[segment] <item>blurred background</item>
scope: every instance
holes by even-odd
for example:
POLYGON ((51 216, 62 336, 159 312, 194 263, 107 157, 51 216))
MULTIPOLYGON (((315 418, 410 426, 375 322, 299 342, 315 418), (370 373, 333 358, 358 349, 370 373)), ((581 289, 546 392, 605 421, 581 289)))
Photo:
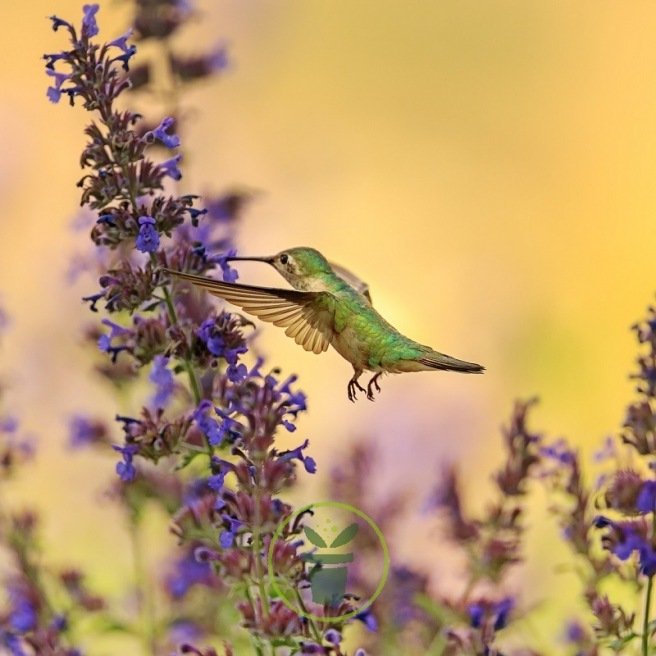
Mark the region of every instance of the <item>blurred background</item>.
MULTIPOLYGON (((637 350, 629 326, 640 317, 656 290, 653 175, 656 171, 656 6, 650 2, 541 3, 524 1, 403 3, 394 0, 298 1, 201 1, 196 23, 179 37, 190 53, 225 42, 232 64, 219 80, 197 89, 187 103, 195 108, 183 133, 186 191, 216 193, 238 184, 258 191, 237 235, 241 254, 267 255, 297 244, 314 247, 368 281, 376 308, 403 333, 446 353, 486 365, 484 377, 437 373, 384 378, 377 402, 349 403, 345 393, 351 369, 333 350, 320 357, 304 352, 275 327, 262 327, 260 346, 284 372, 297 372, 311 407, 289 444, 307 436, 320 469, 297 498, 321 499, 331 465, 347 455, 350 443, 371 438, 380 453, 375 494, 406 494, 412 499, 407 529, 394 539, 393 555, 421 563, 439 582, 446 570, 438 539, 414 525, 443 462, 455 462, 463 472, 472 509, 483 506, 489 474, 500 459, 500 429, 515 397, 540 396, 532 425, 554 436, 567 436, 587 455, 620 426, 633 386, 627 378, 637 350)), ((86 113, 48 102, 41 53, 62 50, 65 36, 52 32, 45 17, 53 13, 79 22, 80 3, 69 0, 3 3, 0 82, 0 299, 13 321, 0 350, 1 373, 8 386, 6 403, 39 440, 39 460, 14 491, 16 504, 37 505, 45 514, 44 537, 54 562, 77 561, 92 570, 99 586, 109 592, 121 589, 112 572, 130 562, 119 514, 102 496, 115 462, 92 454, 72 454, 66 449, 67 418, 82 407, 112 418, 121 402, 92 375, 89 354, 80 337, 89 312, 79 298, 96 290, 89 278, 67 283, 72 254, 92 248, 85 235, 71 227, 78 212, 79 159, 86 113)), ((538 498, 530 518, 529 556, 515 583, 527 608, 541 601, 539 618, 526 621, 525 634, 549 644, 569 603, 575 605, 573 576, 554 573, 564 556, 556 526, 543 513, 548 500, 538 498)), ((101 2, 100 37, 115 38, 130 21, 129 3, 101 2)), ((246 262, 239 267, 243 282, 280 285, 274 271, 246 262)))

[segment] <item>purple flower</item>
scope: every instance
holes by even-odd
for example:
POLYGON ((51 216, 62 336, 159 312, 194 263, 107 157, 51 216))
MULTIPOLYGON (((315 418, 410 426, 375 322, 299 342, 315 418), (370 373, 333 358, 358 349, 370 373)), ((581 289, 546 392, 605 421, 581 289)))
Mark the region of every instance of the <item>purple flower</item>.
POLYGON ((166 586, 171 596, 177 599, 184 597, 190 588, 195 585, 202 584, 209 584, 212 577, 212 571, 209 563, 197 561, 192 552, 177 561, 174 572, 167 577, 166 586))
POLYGON ((570 449, 565 441, 561 439, 550 445, 546 445, 540 449, 540 453, 545 457, 556 461, 562 464, 568 465, 574 463, 576 459, 575 453, 570 449))
POLYGON ((227 68, 229 64, 229 60, 227 48, 224 44, 221 44, 211 53, 207 59, 208 66, 211 72, 218 72, 227 68))
POLYGON ((206 399, 201 401, 193 416, 197 426, 207 439, 212 446, 218 446, 222 442, 230 428, 234 426, 238 426, 237 422, 229 417, 224 413, 220 412, 218 408, 213 408, 212 404, 206 399), (209 414, 211 409, 224 420, 220 423, 209 414))
POLYGON ((643 574, 650 576, 656 573, 656 553, 647 534, 645 524, 640 521, 632 521, 616 522, 604 516, 597 516, 593 521, 593 525, 597 528, 610 528, 610 532, 602 540, 604 547, 612 552, 621 560, 627 560, 634 552, 638 551, 640 567, 643 574))
MULTIPOLYGON (((226 338, 217 325, 217 320, 214 318, 209 318, 203 322, 198 329, 196 334, 205 344, 209 352, 216 357, 223 357, 229 365, 236 365, 238 360, 239 355, 247 352, 247 346, 241 342, 232 347, 228 347, 226 343, 226 338)), ((228 369, 228 375, 231 382, 240 382, 246 377, 247 372, 240 368, 228 369)))
POLYGON ((10 415, 0 417, 0 432, 9 433, 15 433, 18 428, 18 421, 15 417, 10 415))
POLYGON ((369 631, 374 632, 378 630, 378 623, 370 608, 368 608, 355 615, 355 618, 363 622, 369 631))
POLYGON ((104 425, 99 422, 82 415, 76 415, 69 420, 69 443, 72 448, 78 448, 103 441, 105 434, 104 425))
POLYGON ((643 513, 656 512, 656 481, 647 481, 641 486, 636 503, 636 507, 638 511, 643 513))
POLYGON ((152 399, 153 405, 158 408, 164 408, 168 403, 175 389, 175 380, 172 371, 167 368, 169 359, 162 355, 157 355, 154 359, 152 369, 148 379, 156 385, 156 392, 152 399))
POLYGON ((107 319, 103 319, 102 323, 110 328, 110 334, 101 335, 97 343, 100 350, 111 354, 112 362, 116 362, 117 357, 120 352, 127 349, 127 347, 123 345, 119 346, 113 346, 112 341, 118 337, 130 334, 130 330, 107 319))
POLYGON ((503 629, 507 624, 509 615, 514 605, 512 598, 507 597, 496 603, 493 609, 496 615, 496 619, 494 625, 494 630, 497 631, 503 629))
POLYGON ((9 650, 12 656, 27 656, 27 653, 24 649, 22 640, 16 635, 12 633, 7 633, 0 631, 0 644, 4 644, 9 650))
POLYGON ((95 16, 99 9, 99 4, 85 4, 83 8, 82 33, 83 37, 91 38, 99 33, 99 32, 95 16))
POLYGON ((243 522, 228 515, 223 515, 223 520, 229 524, 229 528, 221 532, 219 536, 219 543, 222 548, 226 549, 231 547, 234 543, 238 530, 243 524, 243 522))
POLYGON ((124 70, 129 71, 129 61, 136 53, 137 49, 135 45, 127 45, 127 39, 131 37, 132 33, 131 27, 125 34, 109 42, 107 46, 113 46, 119 48, 123 53, 115 58, 111 61, 118 61, 122 63, 124 70))
POLYGON ((131 37, 133 32, 132 28, 129 28, 123 35, 109 42, 107 46, 112 46, 117 47, 124 52, 128 52, 129 48, 127 44, 127 40, 131 37))
POLYGON ((477 603, 469 604, 468 608, 468 612, 470 620, 470 623, 473 628, 480 628, 484 617, 484 609, 481 603, 477 603))
POLYGON ((120 478, 125 482, 130 482, 134 480, 137 473, 132 461, 134 456, 138 451, 138 446, 134 444, 129 444, 122 447, 117 445, 112 445, 114 450, 122 454, 123 460, 118 462, 116 466, 116 471, 120 478))
POLYGON ((146 133, 143 137, 148 141, 158 139, 162 144, 168 148, 177 148, 180 144, 180 138, 176 135, 172 135, 167 132, 175 123, 175 119, 171 117, 166 117, 161 122, 158 127, 153 130, 146 133))
POLYGON ((61 87, 66 81, 70 79, 70 74, 60 73, 52 69, 46 68, 46 74, 54 78, 54 85, 47 88, 47 96, 51 102, 58 103, 61 97, 61 87))
POLYGON ((14 606, 10 618, 10 623, 13 629, 20 633, 24 633, 35 628, 37 621, 37 615, 33 605, 22 596, 14 601, 14 606))
POLYGON ((239 383, 246 379, 248 372, 247 366, 242 363, 236 365, 230 364, 226 371, 227 376, 231 383, 239 383))
POLYGON ((287 411, 295 415, 307 409, 306 395, 301 391, 295 392, 291 390, 291 385, 299 378, 295 375, 291 375, 280 385, 280 392, 288 396, 287 405, 288 406, 287 411))
POLYGON ((159 165, 161 170, 164 174, 169 176, 175 180, 181 180, 182 174, 178 166, 182 158, 182 154, 179 154, 163 162, 159 165))
POLYGON ((342 637, 338 630, 331 628, 325 632, 324 637, 326 641, 334 645, 338 645, 341 641, 342 637))
POLYGON ((217 262, 222 269, 223 281, 233 283, 239 278, 239 273, 228 264, 228 259, 236 255, 236 249, 230 249, 229 251, 217 258, 217 262))
POLYGON ((135 45, 132 45, 123 52, 123 54, 119 55, 112 60, 114 62, 121 62, 122 66, 125 71, 129 71, 129 61, 136 53, 137 49, 135 45))
POLYGON ((283 461, 290 461, 296 459, 300 460, 308 473, 315 473, 317 469, 315 460, 309 456, 305 456, 302 452, 303 449, 307 448, 309 444, 309 440, 307 438, 302 445, 292 450, 286 451, 279 455, 279 459, 283 461))
POLYGON ((153 253, 159 248, 160 240, 159 234, 155 226, 156 222, 155 219, 149 216, 140 216, 138 222, 140 227, 136 242, 136 249, 145 253, 153 253))

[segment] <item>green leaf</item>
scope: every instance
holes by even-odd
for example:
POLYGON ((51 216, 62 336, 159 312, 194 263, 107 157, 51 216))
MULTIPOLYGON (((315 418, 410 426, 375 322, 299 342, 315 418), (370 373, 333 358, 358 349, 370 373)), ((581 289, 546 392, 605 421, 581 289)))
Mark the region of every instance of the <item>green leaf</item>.
POLYGON ((349 542, 354 538, 358 531, 359 526, 355 522, 345 528, 335 539, 329 547, 334 548, 345 545, 349 542))
POLYGON ((310 541, 313 545, 320 547, 326 547, 328 546, 321 536, 315 531, 308 526, 304 526, 303 530, 310 541))

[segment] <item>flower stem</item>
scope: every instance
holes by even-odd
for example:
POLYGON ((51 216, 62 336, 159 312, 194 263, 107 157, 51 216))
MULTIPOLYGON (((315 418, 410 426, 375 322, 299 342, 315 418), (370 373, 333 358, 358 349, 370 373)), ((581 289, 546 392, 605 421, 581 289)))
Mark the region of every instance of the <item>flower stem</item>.
MULTIPOLYGON (((202 398, 200 387, 196 373, 191 363, 187 358, 183 358, 183 363, 188 375, 192 393, 196 406, 199 404, 202 398)), ((178 321, 176 312, 169 289, 167 287, 163 287, 165 302, 171 323, 175 325, 178 321)))
POLYGON ((259 464, 256 475, 254 477, 253 500, 254 507, 252 533, 252 553, 255 572, 255 576, 259 589, 262 607, 264 614, 268 616, 270 609, 263 576, 260 550, 261 540, 261 491, 260 484, 262 469, 261 463, 257 463, 259 464))
POLYGON ((650 613, 651 601, 653 585, 653 576, 649 576, 647 584, 647 589, 646 593, 643 623, 642 642, 642 656, 649 656, 649 635, 650 613))

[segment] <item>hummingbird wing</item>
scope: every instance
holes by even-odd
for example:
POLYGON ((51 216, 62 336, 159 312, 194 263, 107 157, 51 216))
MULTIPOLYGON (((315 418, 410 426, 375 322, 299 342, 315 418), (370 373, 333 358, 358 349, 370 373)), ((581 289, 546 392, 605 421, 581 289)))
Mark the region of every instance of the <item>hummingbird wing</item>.
POLYGON ((210 293, 240 307, 245 311, 263 320, 286 328, 285 334, 292 338, 307 351, 311 351, 318 354, 327 350, 331 342, 333 335, 335 300, 329 292, 311 292, 261 287, 220 281, 206 277, 165 269, 164 270, 176 277, 185 280, 210 293))
POLYGON ((331 262, 330 265, 335 273, 352 287, 359 293, 366 298, 369 303, 373 305, 369 289, 369 285, 363 281, 349 270, 342 266, 331 262))

